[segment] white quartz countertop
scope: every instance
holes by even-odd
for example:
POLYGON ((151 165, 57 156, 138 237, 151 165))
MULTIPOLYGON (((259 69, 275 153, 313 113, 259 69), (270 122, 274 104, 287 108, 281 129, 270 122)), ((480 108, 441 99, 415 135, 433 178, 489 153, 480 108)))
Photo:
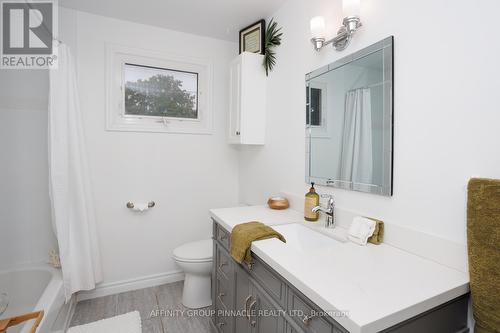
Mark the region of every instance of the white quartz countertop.
POLYGON ((230 208, 214 209, 210 210, 211 216, 222 226, 228 231, 231 231, 235 225, 242 223, 254 221, 258 221, 270 226, 275 225, 286 224, 305 221, 303 215, 297 211, 291 209, 281 210, 275 210, 271 209, 266 206, 242 206, 230 208))
POLYGON ((258 221, 272 226, 287 238, 287 243, 272 239, 254 242, 252 246, 252 251, 322 309, 329 312, 345 311, 347 316, 332 316, 335 320, 351 333, 367 333, 378 332, 467 293, 469 289, 469 279, 467 274, 386 244, 361 246, 348 242, 343 243, 322 234, 303 229, 307 225, 301 213, 290 209, 280 211, 272 210, 265 206, 246 206, 240 207, 210 210, 211 215, 218 223, 229 231, 237 224, 252 221, 258 221))

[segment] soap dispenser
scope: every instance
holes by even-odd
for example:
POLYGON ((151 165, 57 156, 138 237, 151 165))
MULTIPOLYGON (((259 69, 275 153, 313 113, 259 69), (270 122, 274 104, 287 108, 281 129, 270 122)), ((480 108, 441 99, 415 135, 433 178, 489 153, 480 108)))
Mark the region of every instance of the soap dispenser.
POLYGON ((319 218, 319 212, 313 212, 312 209, 317 206, 319 205, 320 198, 316 191, 314 187, 314 182, 312 182, 309 191, 305 196, 304 215, 305 220, 313 222, 318 220, 319 218))

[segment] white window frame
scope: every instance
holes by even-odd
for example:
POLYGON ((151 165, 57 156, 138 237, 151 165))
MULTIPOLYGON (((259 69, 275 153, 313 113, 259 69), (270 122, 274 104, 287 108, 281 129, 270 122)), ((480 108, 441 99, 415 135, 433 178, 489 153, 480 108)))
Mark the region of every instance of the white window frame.
MULTIPOLYGON (((311 136, 317 138, 322 137, 327 138, 331 137, 328 131, 328 103, 327 99, 328 97, 327 84, 323 82, 310 82, 309 84, 310 88, 317 89, 321 90, 322 97, 321 102, 322 111, 321 118, 321 125, 314 125, 306 124, 306 127, 310 130, 311 136), (314 128, 314 134, 313 130, 314 128)), ((308 103, 311 103, 310 99, 308 103)), ((311 93, 310 96, 311 99, 311 93)))
POLYGON ((108 44, 106 48, 107 67, 106 92, 107 105, 106 110, 106 131, 125 131, 171 133, 202 134, 212 134, 213 128, 212 99, 212 64, 210 60, 206 59, 167 54, 160 52, 118 45, 108 44), (125 115, 125 93, 124 70, 125 64, 129 64, 198 73, 198 119, 153 116, 125 115))

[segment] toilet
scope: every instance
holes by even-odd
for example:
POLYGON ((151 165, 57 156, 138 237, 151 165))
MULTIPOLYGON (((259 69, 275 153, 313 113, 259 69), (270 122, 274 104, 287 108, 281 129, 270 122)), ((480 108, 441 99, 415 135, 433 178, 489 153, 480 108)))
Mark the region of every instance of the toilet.
POLYGON ((182 300, 183 305, 189 308, 195 309, 209 306, 212 304, 211 295, 211 279, 213 248, 213 240, 207 239, 184 244, 174 249, 173 254, 173 258, 175 261, 184 272, 185 276, 182 300))

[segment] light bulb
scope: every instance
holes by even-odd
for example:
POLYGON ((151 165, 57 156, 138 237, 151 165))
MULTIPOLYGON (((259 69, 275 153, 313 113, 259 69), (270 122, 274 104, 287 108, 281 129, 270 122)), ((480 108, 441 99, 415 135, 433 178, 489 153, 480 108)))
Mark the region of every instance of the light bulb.
POLYGON ((324 38, 325 36, 325 21, 324 17, 320 16, 315 16, 317 17, 313 17, 310 21, 310 25, 311 37, 314 38, 324 38))
POLYGON ((343 0, 343 11, 344 17, 359 17, 360 15, 360 0, 343 0))

